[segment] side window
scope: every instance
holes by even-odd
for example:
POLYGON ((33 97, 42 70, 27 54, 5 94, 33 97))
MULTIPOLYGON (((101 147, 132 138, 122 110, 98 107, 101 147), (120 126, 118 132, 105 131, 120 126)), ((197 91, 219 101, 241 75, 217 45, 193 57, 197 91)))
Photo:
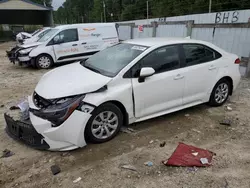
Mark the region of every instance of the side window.
POLYGON ((78 34, 77 29, 70 29, 62 31, 57 35, 59 35, 59 39, 65 43, 71 42, 78 41, 78 34))
POLYGON ((214 51, 211 49, 202 45, 194 44, 184 44, 183 47, 186 59, 186 66, 187 66, 197 65, 198 64, 207 62, 212 61, 221 57, 221 56, 218 52, 214 51))
POLYGON ((176 69, 180 67, 180 60, 178 50, 178 46, 167 46, 156 50, 152 52, 141 60, 140 62, 136 64, 134 68, 132 70, 132 74, 134 77, 138 77, 139 73, 141 68, 146 67, 152 67, 155 71, 156 74, 176 69))

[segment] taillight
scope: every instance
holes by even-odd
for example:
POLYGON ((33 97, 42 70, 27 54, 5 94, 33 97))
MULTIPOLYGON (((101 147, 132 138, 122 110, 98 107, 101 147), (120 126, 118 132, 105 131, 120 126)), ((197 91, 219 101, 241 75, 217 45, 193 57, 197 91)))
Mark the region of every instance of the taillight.
POLYGON ((238 57, 235 61, 235 64, 240 64, 241 61, 238 57))

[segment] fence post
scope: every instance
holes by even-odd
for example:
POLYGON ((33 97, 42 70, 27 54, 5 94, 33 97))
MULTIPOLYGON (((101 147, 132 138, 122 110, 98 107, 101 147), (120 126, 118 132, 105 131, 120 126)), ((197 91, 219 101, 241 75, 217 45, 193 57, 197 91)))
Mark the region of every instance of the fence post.
POLYGON ((187 37, 191 36, 190 37, 191 39, 192 33, 192 29, 194 22, 195 21, 191 20, 189 21, 188 21, 186 25, 187 29, 187 37))
POLYGON ((246 70, 245 77, 250 77, 250 54, 249 52, 248 62, 247 60, 246 70))
POLYGON ((135 27, 135 23, 131 23, 130 26, 130 39, 133 39, 134 38, 133 33, 133 28, 135 27))
POLYGON ((156 34, 158 25, 156 21, 152 22, 151 23, 152 27, 153 25, 152 37, 156 37, 156 34))

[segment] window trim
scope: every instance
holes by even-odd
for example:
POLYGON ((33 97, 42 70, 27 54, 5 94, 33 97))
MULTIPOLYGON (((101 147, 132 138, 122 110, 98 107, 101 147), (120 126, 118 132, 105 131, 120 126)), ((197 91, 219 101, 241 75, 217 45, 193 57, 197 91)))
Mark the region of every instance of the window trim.
POLYGON ((220 54, 217 50, 213 49, 210 47, 204 44, 196 43, 181 43, 181 45, 180 43, 181 47, 184 63, 183 61, 184 65, 183 63, 183 68, 186 67, 190 67, 206 63, 220 59, 222 57, 221 52, 220 54), (196 45, 204 47, 204 49, 207 49, 215 53, 219 54, 220 57, 217 58, 209 61, 203 62, 201 63, 188 66, 187 65, 186 60, 186 56, 185 51, 183 46, 185 45, 196 45))
POLYGON ((182 68, 183 63, 184 63, 186 62, 182 62, 186 59, 184 58, 183 57, 181 52, 182 50, 182 45, 180 44, 169 44, 171 45, 167 45, 159 47, 153 50, 144 56, 133 65, 130 69, 125 72, 127 73, 124 73, 123 78, 137 78, 139 77, 134 77, 132 74, 132 69, 145 58, 149 56, 152 52, 153 53, 158 50, 162 48, 170 47, 172 46, 176 46, 177 48, 177 52, 179 56, 180 64, 179 62, 179 67, 175 69, 161 72, 157 73, 154 74, 159 74, 175 70, 182 68))

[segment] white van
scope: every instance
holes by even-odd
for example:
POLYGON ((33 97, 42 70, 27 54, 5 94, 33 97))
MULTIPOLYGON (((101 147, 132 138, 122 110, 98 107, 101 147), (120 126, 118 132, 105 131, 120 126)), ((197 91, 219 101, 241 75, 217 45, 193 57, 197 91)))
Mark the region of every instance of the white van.
POLYGON ((59 63, 69 61, 74 61, 84 59, 89 57, 99 51, 116 44, 119 42, 118 35, 115 23, 95 23, 93 24, 79 24, 58 26, 52 29, 37 42, 25 45, 23 45, 21 50, 19 50, 17 56, 20 63, 25 63, 30 64, 35 67, 45 69, 49 68, 55 63, 59 63))

